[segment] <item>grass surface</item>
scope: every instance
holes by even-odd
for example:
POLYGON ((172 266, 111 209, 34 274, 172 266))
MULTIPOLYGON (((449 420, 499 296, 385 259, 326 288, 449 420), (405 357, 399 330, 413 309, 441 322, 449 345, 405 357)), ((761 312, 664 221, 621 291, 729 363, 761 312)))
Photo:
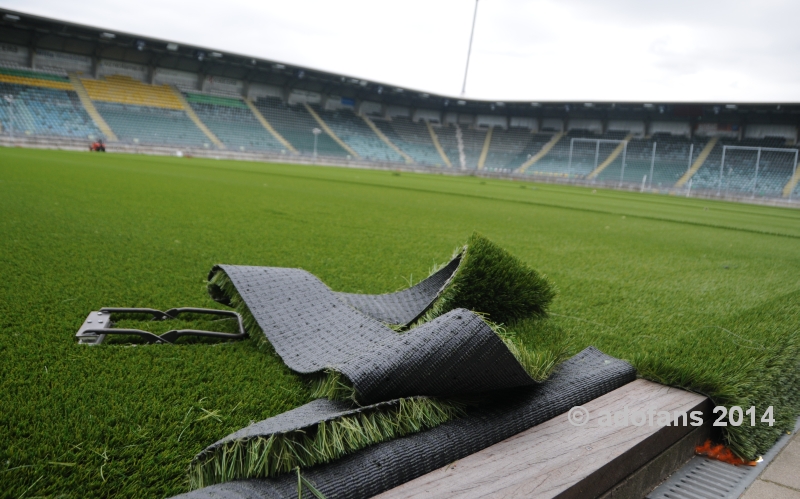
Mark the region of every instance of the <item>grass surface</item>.
POLYGON ((187 490, 187 464, 204 446, 252 422, 290 409, 309 401, 309 387, 274 357, 246 342, 209 345, 78 347, 71 338, 89 311, 104 306, 218 306, 208 297, 204 280, 213 263, 302 267, 339 291, 376 293, 394 291, 422 278, 433 263, 447 260, 454 245, 476 230, 546 275, 559 288, 547 325, 570 333, 573 352, 591 344, 610 354, 632 361, 645 376, 712 394, 722 402, 741 401, 740 405, 775 405, 779 426, 728 427, 734 446, 744 453, 762 452, 798 412, 798 325, 800 321, 800 212, 785 209, 580 188, 356 170, 193 159, 0 149, 0 256, 5 272, 0 294, 0 497, 163 497, 187 490))

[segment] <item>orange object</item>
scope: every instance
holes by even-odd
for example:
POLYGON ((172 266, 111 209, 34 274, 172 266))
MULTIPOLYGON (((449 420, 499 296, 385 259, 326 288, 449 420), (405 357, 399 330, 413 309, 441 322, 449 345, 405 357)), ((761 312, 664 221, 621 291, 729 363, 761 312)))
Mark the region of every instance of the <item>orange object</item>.
POLYGON ((737 456, 728 448, 721 444, 714 444, 711 440, 707 440, 704 444, 696 447, 696 453, 707 457, 711 459, 714 459, 738 466, 742 465, 753 466, 757 465, 757 461, 747 461, 737 456))

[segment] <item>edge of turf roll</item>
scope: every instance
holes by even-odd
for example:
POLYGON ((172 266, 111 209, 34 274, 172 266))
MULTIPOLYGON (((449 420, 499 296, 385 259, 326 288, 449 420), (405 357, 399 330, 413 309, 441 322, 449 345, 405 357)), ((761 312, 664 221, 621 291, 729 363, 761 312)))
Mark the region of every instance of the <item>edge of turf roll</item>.
POLYGON ((208 447, 194 458, 189 468, 190 488, 194 489, 238 479, 275 477, 289 472, 298 467, 305 468, 329 462, 371 445, 431 428, 464 414, 464 405, 458 402, 437 400, 425 396, 392 400, 364 407, 319 398, 301 407, 242 429, 208 447), (268 430, 262 427, 271 423, 273 427, 268 430))
MULTIPOLYGON (((581 405, 636 379, 636 372, 630 364, 602 353, 593 347, 588 347, 560 365, 549 380, 536 386, 495 393, 492 398, 479 405, 465 407, 465 415, 453 418, 436 426, 412 433, 402 438, 390 439, 345 455, 333 461, 303 469, 303 476, 328 498, 366 499, 453 462, 566 412, 575 405, 581 405)), ((177 496, 183 499, 196 499, 225 496, 235 492, 254 498, 292 497, 298 493, 297 480, 291 473, 269 478, 250 478, 215 484, 177 496)))

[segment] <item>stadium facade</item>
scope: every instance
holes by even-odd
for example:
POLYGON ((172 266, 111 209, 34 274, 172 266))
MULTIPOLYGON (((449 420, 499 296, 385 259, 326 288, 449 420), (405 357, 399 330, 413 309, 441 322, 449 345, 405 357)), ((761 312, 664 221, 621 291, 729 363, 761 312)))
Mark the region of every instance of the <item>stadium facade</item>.
POLYGON ((0 144, 86 148, 90 142, 103 138, 110 150, 206 155, 302 162, 315 161, 516 176, 652 190, 797 201, 800 197, 797 144, 800 127, 800 105, 793 103, 582 102, 495 102, 440 95, 222 51, 68 23, 0 9, 0 144))

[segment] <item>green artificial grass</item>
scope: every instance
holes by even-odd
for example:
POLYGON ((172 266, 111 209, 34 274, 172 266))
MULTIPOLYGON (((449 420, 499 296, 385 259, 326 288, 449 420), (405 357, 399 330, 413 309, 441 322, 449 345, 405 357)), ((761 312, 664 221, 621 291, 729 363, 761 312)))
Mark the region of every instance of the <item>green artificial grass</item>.
POLYGON ((480 234, 476 233, 470 237, 465 246, 455 254, 462 254, 462 260, 453 278, 431 308, 419 322, 427 322, 440 315, 457 308, 464 308, 486 315, 494 324, 510 324, 522 319, 546 317, 548 308, 556 293, 554 288, 548 280, 510 253, 480 234))
POLYGON ((422 397, 399 399, 397 403, 320 423, 313 427, 274 435, 233 441, 195 460, 190 467, 190 483, 193 489, 237 479, 271 477, 294 470, 328 462, 370 445, 424 430, 438 425, 463 414, 463 405, 453 401, 443 401, 422 397))
MULTIPOLYGON (((521 261, 486 238, 476 233, 471 236, 466 244, 455 252, 453 258, 460 255, 462 260, 454 276, 426 314, 411 327, 417 327, 453 309, 472 307, 502 340, 523 368, 537 381, 545 381, 558 361, 564 359, 565 347, 554 350, 536 351, 519 341, 516 332, 486 318, 489 316, 507 320, 513 324, 528 319, 532 320, 546 317, 547 308, 555 295, 553 287, 546 279, 521 261)), ((221 269, 210 277, 209 288, 211 295, 236 309, 250 333, 259 339, 261 346, 269 342, 231 281, 221 269)), ((312 383, 311 397, 359 401, 359 395, 349 379, 334 370, 327 370, 322 373, 310 376, 312 383)), ((434 273, 446 264, 435 265, 430 274, 434 273)), ((406 331, 401 328, 397 328, 398 334, 406 331)))
POLYGON ((756 406, 760 417, 768 404, 775 407, 776 425, 725 427, 724 438, 748 458, 764 452, 799 414, 797 337, 800 320, 800 210, 686 198, 459 177, 199 159, 0 148, 0 256, 5 272, 0 295, 0 497, 129 498, 173 496, 188 489, 187 465, 205 446, 249 424, 311 401, 309 382, 288 370, 276 355, 250 341, 210 344, 77 346, 72 338, 88 312, 103 306, 146 306, 164 310, 176 306, 220 307, 206 293, 207 272, 216 262, 305 268, 339 291, 374 293, 391 292, 418 281, 434 263, 447 260, 454 243, 477 230, 558 284, 559 293, 549 308, 549 319, 504 325, 534 349, 568 336, 570 355, 589 345, 632 362, 643 377, 709 394, 718 403, 756 406))

